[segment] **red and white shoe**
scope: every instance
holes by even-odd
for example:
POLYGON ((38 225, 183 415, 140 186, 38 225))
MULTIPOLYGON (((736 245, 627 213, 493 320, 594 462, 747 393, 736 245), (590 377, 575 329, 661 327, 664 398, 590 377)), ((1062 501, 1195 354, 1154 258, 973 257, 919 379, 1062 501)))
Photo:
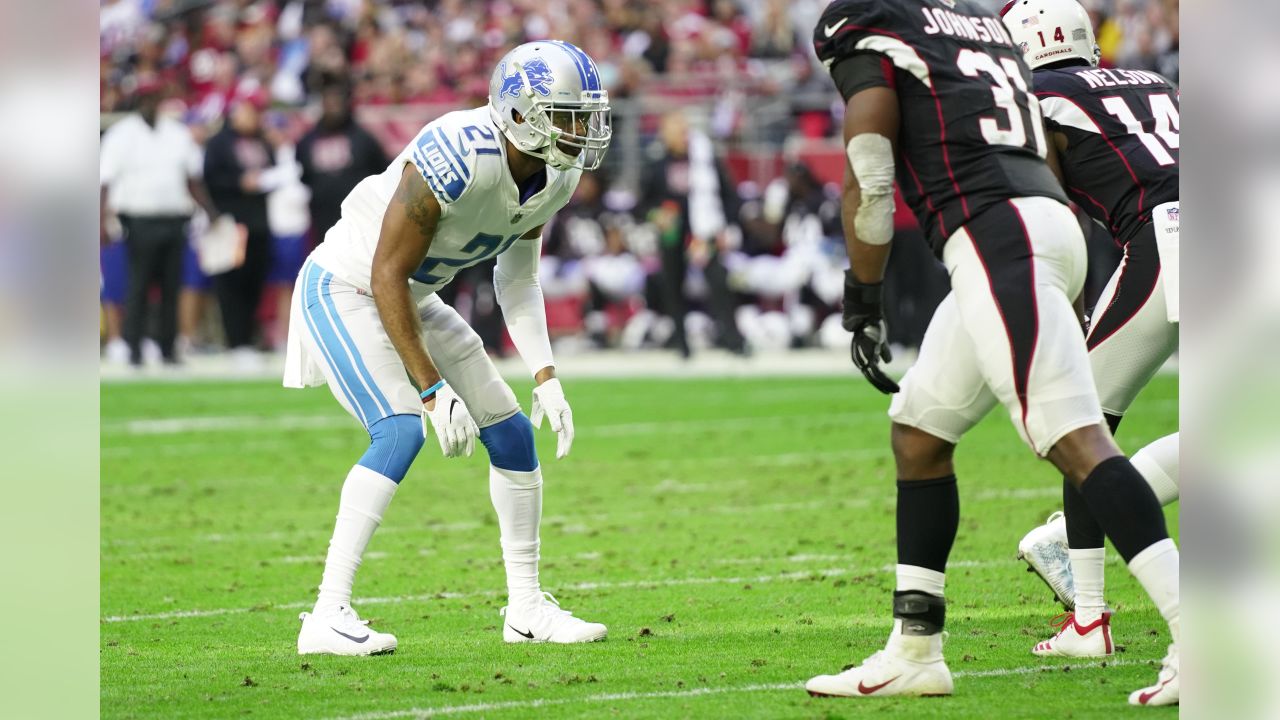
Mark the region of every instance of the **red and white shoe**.
POLYGON ((1114 646, 1110 629, 1111 612, 1105 612, 1098 618, 1087 624, 1080 624, 1075 613, 1069 612, 1056 617, 1051 624, 1061 629, 1052 637, 1037 644, 1032 651, 1036 656, 1081 658, 1088 657, 1107 657, 1114 654, 1114 646))
POLYGON ((821 675, 811 678, 804 687, 812 697, 946 696, 953 693, 953 683, 951 674, 942 656, 941 649, 943 636, 936 635, 905 638, 899 637, 891 639, 889 647, 870 656, 860 665, 834 675, 821 675))
POLYGON ((1129 704, 1139 706, 1162 706, 1179 704, 1180 687, 1179 664, 1179 652, 1176 644, 1171 644, 1165 657, 1155 685, 1135 691, 1129 695, 1129 704))

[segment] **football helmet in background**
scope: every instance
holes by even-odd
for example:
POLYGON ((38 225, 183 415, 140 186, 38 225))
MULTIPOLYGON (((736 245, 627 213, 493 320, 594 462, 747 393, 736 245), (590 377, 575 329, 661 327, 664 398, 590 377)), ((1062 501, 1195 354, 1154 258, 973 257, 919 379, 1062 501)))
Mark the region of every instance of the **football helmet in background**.
POLYGON ((1024 58, 1031 69, 1068 59, 1081 59, 1096 67, 1101 55, 1088 13, 1077 0, 1012 0, 1001 10, 1001 17, 1014 42, 1024 52, 1024 58))
POLYGON ((599 167, 611 140, 609 95, 602 87, 599 71, 591 58, 574 45, 561 41, 535 41, 518 46, 504 56, 493 71, 489 88, 489 107, 493 120, 510 142, 522 152, 540 158, 559 170, 578 167, 588 171, 599 167))

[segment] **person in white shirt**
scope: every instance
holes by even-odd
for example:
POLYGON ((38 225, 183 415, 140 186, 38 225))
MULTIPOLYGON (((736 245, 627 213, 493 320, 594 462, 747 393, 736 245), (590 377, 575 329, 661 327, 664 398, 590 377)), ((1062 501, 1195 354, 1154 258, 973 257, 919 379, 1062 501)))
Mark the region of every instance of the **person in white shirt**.
POLYGON ((301 616, 299 654, 369 655, 394 651, 397 638, 368 628, 351 607, 354 576, 366 546, 421 447, 429 424, 445 456, 471 455, 477 436, 489 454, 489 492, 497 515, 509 596, 503 629, 504 642, 578 643, 604 639, 607 627, 576 618, 541 589, 538 575, 543 481, 532 432, 545 416, 558 437, 556 458, 567 456, 574 436, 572 414, 555 371, 538 273, 542 226, 569 201, 583 171, 598 168, 610 141, 609 102, 594 61, 572 44, 552 41, 523 44, 503 57, 491 77, 488 106, 446 114, 426 126, 383 173, 363 179, 342 202, 340 219, 305 263, 295 288, 284 382, 290 388, 327 382, 337 400, 371 435, 367 451, 348 472, 314 610, 301 616), (436 294, 462 269, 495 257, 494 287, 511 338, 536 380, 530 420, 494 366, 475 331, 436 294))
POLYGON ((102 138, 100 162, 101 207, 104 238, 110 211, 119 215, 128 258, 128 288, 126 292, 123 335, 129 347, 131 365, 142 365, 141 343, 144 330, 148 292, 153 283, 161 288, 157 342, 166 363, 176 363, 175 345, 178 296, 182 272, 187 225, 198 203, 212 218, 215 214, 201 179, 201 151, 181 121, 158 114, 163 88, 157 80, 142 77, 136 91, 137 111, 113 124, 102 138))

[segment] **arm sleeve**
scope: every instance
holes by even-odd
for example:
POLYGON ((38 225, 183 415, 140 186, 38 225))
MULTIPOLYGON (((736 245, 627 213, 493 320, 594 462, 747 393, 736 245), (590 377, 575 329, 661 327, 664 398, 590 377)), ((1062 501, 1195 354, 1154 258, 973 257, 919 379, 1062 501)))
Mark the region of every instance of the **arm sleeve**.
POLYGON ((538 268, 542 242, 540 237, 531 240, 519 239, 497 258, 494 273, 494 287, 497 300, 502 310, 506 326, 516 348, 532 374, 554 364, 547 325, 544 301, 538 277, 538 268))
POLYGON ((888 58, 875 53, 863 52, 839 60, 831 68, 831 75, 845 102, 861 91, 877 87, 895 87, 894 76, 894 66, 888 58))

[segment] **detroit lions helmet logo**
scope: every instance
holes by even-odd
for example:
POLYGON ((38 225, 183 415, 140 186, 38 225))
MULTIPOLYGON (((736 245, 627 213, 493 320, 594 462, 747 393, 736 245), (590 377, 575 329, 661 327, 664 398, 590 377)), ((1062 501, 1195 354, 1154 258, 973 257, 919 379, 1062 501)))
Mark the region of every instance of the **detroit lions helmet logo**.
MULTIPOLYGON (((532 90, 545 97, 550 95, 550 87, 553 81, 552 73, 545 61, 539 58, 535 58, 524 64, 523 68, 532 90)), ((506 75, 506 67, 504 62, 501 71, 503 78, 499 97, 508 96, 515 98, 519 97, 522 85, 520 73, 514 69, 510 75, 506 75)))

